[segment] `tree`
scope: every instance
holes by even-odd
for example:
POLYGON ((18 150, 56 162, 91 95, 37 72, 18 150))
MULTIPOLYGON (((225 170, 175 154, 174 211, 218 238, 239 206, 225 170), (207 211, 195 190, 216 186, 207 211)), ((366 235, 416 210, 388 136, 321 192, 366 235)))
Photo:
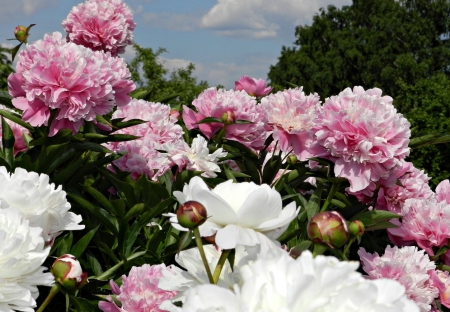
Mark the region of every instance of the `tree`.
POLYGON ((169 70, 165 68, 158 58, 163 53, 167 50, 160 48, 155 52, 150 48, 144 48, 136 44, 132 45, 136 51, 136 55, 129 65, 133 81, 137 84, 138 88, 135 92, 145 92, 145 99, 152 101, 160 101, 164 99, 164 102, 175 105, 190 104, 204 89, 208 88, 208 83, 204 81, 197 82, 197 78, 192 76, 195 69, 195 65, 191 63, 185 68, 181 68, 173 71, 169 74, 169 70))
POLYGON ((14 71, 12 67, 11 56, 10 57, 11 50, 0 46, 0 90, 7 90, 8 86, 7 81, 8 76, 14 71))
POLYGON ((446 36, 449 32, 450 1, 445 0, 354 0, 352 5, 338 9, 332 5, 326 10, 322 8, 314 18, 312 26, 297 26, 295 48, 283 47, 277 64, 271 67, 268 75, 272 85, 279 89, 289 86, 289 83, 304 86, 305 91, 318 93, 324 98, 340 92, 345 88, 360 85, 366 88, 378 87, 395 98, 399 91, 399 79, 412 86, 418 81, 438 73, 449 74, 450 40, 446 36))

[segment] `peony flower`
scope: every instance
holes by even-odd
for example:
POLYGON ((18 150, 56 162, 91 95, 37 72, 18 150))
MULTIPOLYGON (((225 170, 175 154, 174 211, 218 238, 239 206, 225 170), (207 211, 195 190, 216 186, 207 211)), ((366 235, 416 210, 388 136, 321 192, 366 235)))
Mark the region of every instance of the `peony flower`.
POLYGON ((67 40, 76 44, 81 45, 96 51, 110 52, 114 57, 125 52, 125 46, 132 44, 133 36, 133 31, 136 25, 133 20, 133 15, 129 7, 121 0, 88 0, 85 2, 73 7, 66 19, 61 23, 67 34, 67 40))
POLYGON ((210 88, 203 91, 193 102, 193 106, 197 109, 197 113, 186 106, 183 107, 183 119, 188 130, 199 128, 202 133, 209 139, 221 129, 225 126, 225 138, 228 140, 237 141, 250 148, 256 150, 260 150, 264 147, 264 143, 266 138, 266 133, 264 126, 266 119, 265 113, 257 103, 255 99, 247 94, 243 91, 238 91, 210 88), (197 123, 207 117, 213 117, 221 120, 225 120, 225 125, 219 122, 197 123), (251 123, 239 123, 243 120, 251 123))
POLYGON ((436 188, 436 198, 438 202, 444 201, 448 204, 450 204, 450 183, 448 179, 441 181, 436 188))
MULTIPOLYGON (((416 169, 411 162, 403 162, 402 167, 396 168, 394 171, 396 177, 400 183, 389 187, 380 184, 376 205, 376 208, 389 211, 397 214, 401 214, 402 207, 407 199, 427 199, 434 195, 428 184, 430 179, 424 171, 416 169)), ((361 202, 368 203, 372 203, 375 189, 369 187, 364 190, 356 193, 348 192, 351 194, 356 196, 361 202)), ((370 186, 374 185, 372 181, 370 186)))
POLYGON ((217 176, 214 172, 221 172, 220 167, 217 165, 218 159, 226 156, 228 152, 224 152, 222 148, 219 148, 211 154, 209 154, 209 150, 207 144, 208 143, 202 136, 198 135, 193 139, 191 147, 184 141, 179 141, 178 144, 164 144, 163 147, 172 163, 176 164, 180 172, 185 166, 187 170, 196 171, 203 171, 202 176, 212 178, 217 176))
POLYGON ((23 110, 22 119, 34 126, 48 125, 51 111, 56 110, 55 118, 50 126, 50 136, 55 135, 59 129, 65 128, 77 132, 84 122, 95 120, 96 115, 103 115, 111 111, 116 104, 125 105, 128 98, 128 93, 134 90, 135 86, 129 79, 131 76, 123 60, 112 58, 101 52, 94 52, 84 47, 65 42, 59 32, 44 35, 44 39, 27 46, 19 55, 19 60, 15 72, 8 77, 9 92, 15 98, 11 101, 16 108, 23 110))
POLYGON ((33 312, 36 305, 35 299, 39 296, 37 285, 50 286, 53 284, 53 278, 51 274, 42 272, 47 269, 42 266, 50 251, 50 247, 46 248, 42 235, 42 229, 38 227, 30 227, 29 222, 22 217, 19 211, 8 207, 7 203, 2 200, 0 212, 0 311, 11 311, 16 310, 33 312))
MULTIPOLYGON (((14 136, 15 141, 14 144, 14 156, 15 156, 20 152, 27 150, 28 148, 25 142, 24 138, 24 134, 29 135, 31 135, 30 134, 29 130, 14 122, 6 118, 4 118, 5 120, 11 128, 12 131, 14 136)), ((1 143, 3 132, 2 126, 0 120, 0 147, 2 147, 2 143, 1 143)), ((5 106, 0 104, 0 108, 1 110, 5 110, 12 111, 6 107, 5 106)))
POLYGON ((388 229, 389 235, 399 237, 403 242, 415 241, 419 247, 423 248, 430 256, 434 256, 433 247, 441 247, 449 244, 450 234, 450 226, 448 220, 450 220, 450 205, 445 202, 438 202, 434 197, 429 199, 412 199, 406 200, 402 208, 401 214, 403 215, 402 222, 397 221, 393 223, 401 227, 388 229))
POLYGON ((145 174, 149 178, 156 178, 169 170, 172 165, 167 155, 158 151, 164 149, 164 144, 171 145, 175 145, 182 140, 182 136, 183 132, 181 126, 176 124, 177 119, 170 115, 171 109, 169 105, 138 100, 133 99, 128 105, 117 109, 112 116, 113 119, 122 118, 126 121, 133 119, 140 119, 147 122, 142 124, 129 127, 116 131, 115 134, 128 134, 137 136, 141 138, 132 141, 118 142, 111 142, 104 145, 109 149, 118 153, 126 153, 123 157, 113 162, 119 169, 125 172, 131 172, 134 179, 137 179, 141 174, 145 174))
POLYGON ((341 262, 334 257, 318 256, 314 258, 309 251, 305 251, 296 260, 289 256, 287 252, 279 250, 262 254, 256 259, 241 267, 238 274, 242 283, 234 287, 234 291, 213 285, 202 285, 190 288, 185 294, 186 300, 183 305, 178 311, 245 311, 249 312, 264 311, 282 311, 287 312, 304 311, 343 312, 355 311, 399 312, 419 311, 416 305, 404 296, 404 287, 394 280, 387 280, 373 281, 364 279, 356 270, 359 265, 355 262, 341 262))
POLYGON ((17 168, 13 174, 9 174, 5 167, 0 167, 0 184, 3 186, 0 189, 0 199, 6 202, 13 208, 19 211, 25 219, 29 221, 31 227, 41 227, 43 237, 46 244, 52 244, 55 238, 64 230, 77 230, 84 229, 84 225, 78 225, 82 220, 81 215, 76 215, 69 211, 71 207, 61 186, 55 189, 55 185, 49 183, 49 176, 45 174, 40 174, 33 172, 28 172, 21 168, 17 168))
POLYGON ((247 92, 250 96, 261 97, 266 95, 270 93, 272 89, 272 87, 267 87, 266 89, 266 84, 264 80, 262 79, 255 79, 245 75, 240 77, 239 81, 235 81, 235 91, 243 91, 247 92))
POLYGON ((87 281, 87 272, 83 272, 81 266, 79 262, 74 255, 66 254, 57 258, 53 264, 50 270, 54 277, 55 277, 55 281, 62 285, 66 290, 77 290, 84 286, 87 281))
MULTIPOLYGON (((279 248, 279 244, 276 240, 284 232, 291 221, 298 215, 299 209, 296 209, 295 202, 290 203, 283 210, 281 196, 277 191, 265 184, 257 185, 252 182, 235 183, 231 180, 219 184, 211 191, 200 177, 194 177, 184 186, 183 193, 175 190, 174 195, 181 204, 187 201, 196 201, 204 205, 207 211, 208 219, 199 227, 200 235, 204 237, 215 235, 215 244, 222 249, 234 249, 237 245, 252 246, 260 245, 260 249, 279 248)), ((180 230, 187 230, 177 224, 176 214, 170 213, 172 226, 180 230)))
POLYGON ((433 284, 439 291, 439 297, 441 304, 447 307, 448 308, 450 308, 450 278, 449 273, 448 271, 432 270, 430 272, 430 276, 433 284))
POLYGON ((432 303, 439 293, 438 290, 430 280, 429 272, 434 270, 436 266, 422 250, 418 251, 417 247, 408 246, 401 248, 388 246, 385 251, 384 255, 380 257, 377 253, 371 254, 366 252, 364 248, 360 248, 358 255, 360 256, 363 270, 372 278, 376 279, 381 278, 387 278, 396 280, 406 288, 406 295, 420 307, 420 311, 430 311, 432 303))
POLYGON ((151 311, 158 312, 163 310, 159 308, 160 304, 166 300, 170 299, 176 295, 178 291, 166 291, 159 288, 158 283, 162 277, 164 272, 173 270, 172 266, 166 267, 165 264, 153 265, 145 264, 140 267, 132 267, 128 275, 122 275, 122 284, 119 290, 116 284, 111 281, 112 289, 117 295, 116 299, 121 302, 122 306, 120 309, 112 300, 109 302, 99 302, 99 308, 103 311, 144 312, 151 311))
POLYGON ((409 153, 410 124, 402 115, 398 114, 392 103, 392 98, 385 96, 381 96, 382 90, 374 88, 366 91, 361 87, 355 87, 352 91, 349 87, 338 95, 326 99, 322 111, 319 115, 317 127, 313 128, 317 141, 310 150, 315 156, 329 159, 335 162, 334 172, 337 177, 347 178, 350 183, 350 192, 356 192, 365 189, 373 182, 381 183, 387 186, 391 186, 395 184, 394 170, 402 166, 402 161, 409 153))
POLYGON ((292 151, 298 157, 300 161, 305 161, 309 158, 314 156, 308 150, 314 138, 311 132, 312 127, 316 124, 318 112, 320 111, 320 100, 318 94, 305 95, 301 88, 285 90, 265 97, 261 100, 261 106, 265 111, 267 115, 267 130, 273 133, 274 140, 278 142, 278 146, 281 151, 286 152, 292 151))

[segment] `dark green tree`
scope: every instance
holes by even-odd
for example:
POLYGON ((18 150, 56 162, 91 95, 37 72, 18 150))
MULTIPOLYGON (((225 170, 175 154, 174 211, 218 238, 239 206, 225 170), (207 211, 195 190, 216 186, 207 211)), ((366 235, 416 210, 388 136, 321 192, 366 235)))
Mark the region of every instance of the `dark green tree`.
POLYGON ((449 31, 450 1, 446 0, 354 0, 352 5, 338 9, 331 5, 326 9, 321 8, 319 14, 315 15, 311 26, 297 26, 295 47, 283 47, 277 64, 271 67, 268 75, 272 85, 279 89, 290 86, 289 83, 304 86, 305 91, 318 93, 324 98, 340 92, 345 88, 360 85, 366 88, 378 87, 395 98, 399 91, 399 79, 412 86, 418 81, 438 73, 449 74, 450 41, 447 36, 449 31))
POLYGON ((136 84, 138 88, 136 92, 146 91, 145 99, 151 101, 159 101, 165 98, 164 102, 175 105, 180 104, 190 104, 204 89, 208 88, 208 83, 204 81, 197 82, 197 78, 193 76, 195 65, 191 63, 186 67, 175 70, 170 73, 168 69, 164 67, 164 64, 157 58, 167 50, 160 48, 155 52, 150 48, 144 48, 136 44, 132 45, 136 51, 136 55, 129 65, 133 80, 136 84))
POLYGON ((8 76, 14 71, 12 67, 11 56, 11 50, 0 46, 0 90, 7 90, 8 86, 7 81, 8 76))

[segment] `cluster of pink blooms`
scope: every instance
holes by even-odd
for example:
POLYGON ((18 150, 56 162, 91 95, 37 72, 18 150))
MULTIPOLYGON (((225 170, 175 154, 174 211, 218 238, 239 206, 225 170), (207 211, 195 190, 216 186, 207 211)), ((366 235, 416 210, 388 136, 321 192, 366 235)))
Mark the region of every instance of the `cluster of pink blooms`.
POLYGON ((183 110, 183 119, 188 130, 199 129, 210 140, 214 135, 225 127, 225 139, 233 141, 237 141, 251 149, 256 150, 260 150, 264 147, 264 143, 267 135, 264 126, 266 118, 263 110, 257 103, 255 98, 250 96, 244 91, 238 91, 209 88, 201 93, 198 98, 193 101, 192 105, 196 108, 197 112, 185 106, 183 110), (219 122, 197 123, 207 117, 212 117, 223 121, 225 123, 219 122), (242 124, 238 121, 246 121, 242 124))
POLYGON ((49 136, 55 135, 59 129, 65 128, 77 132, 84 122, 94 120, 97 115, 103 115, 111 111, 116 105, 121 106, 128 104, 130 99, 128 94, 135 89, 134 83, 129 79, 131 75, 124 61, 118 58, 113 58, 102 52, 94 52, 82 46, 66 42, 62 37, 61 33, 46 34, 44 39, 27 46, 19 55, 16 71, 8 77, 9 92, 15 98, 11 101, 16 108, 23 110, 22 119, 34 126, 48 125, 52 109, 56 111, 55 118, 50 126, 49 136))
POLYGON ((112 117, 114 119, 122 118, 126 121, 133 119, 139 119, 145 121, 144 123, 119 130, 114 133, 119 134, 128 134, 140 137, 136 140, 121 142, 112 142, 104 145, 109 149, 115 152, 127 154, 113 162, 119 169, 125 172, 131 172, 133 178, 137 179, 141 174, 145 174, 149 178, 155 178, 165 173, 170 168, 171 164, 167 156, 159 151, 164 149, 163 144, 177 144, 182 138, 183 132, 181 126, 176 124, 177 120, 171 113, 171 109, 169 105, 158 103, 153 103, 142 100, 133 99, 127 106, 119 107, 114 113, 112 117))
POLYGON ((357 252, 361 259, 363 269, 372 279, 387 278, 396 280, 405 286, 407 296, 417 304, 422 312, 429 311, 437 311, 434 306, 435 300, 439 297, 443 305, 450 308, 450 298, 449 293, 450 289, 447 287, 450 283, 450 278, 447 272, 436 270, 436 266, 423 251, 411 246, 401 248, 388 246, 385 251, 384 255, 380 256, 376 253, 372 254, 366 252, 363 247, 357 252))
POLYGON ((111 279, 110 284, 112 292, 121 303, 121 307, 117 306, 111 296, 106 297, 108 301, 99 301, 99 308, 105 312, 135 312, 152 311, 156 312, 163 311, 159 307, 161 303, 172 298, 177 295, 177 291, 169 291, 163 290, 158 287, 159 280, 163 275, 164 270, 172 271, 171 266, 167 267, 163 264, 150 266, 147 263, 140 267, 133 267, 127 276, 123 274, 122 279, 122 284, 120 288, 111 279))
POLYGON ((121 0, 89 0, 74 7, 62 24, 67 34, 67 40, 76 44, 81 45, 96 51, 110 52, 113 57, 125 52, 125 46, 132 44, 133 35, 133 31, 136 25, 133 20, 133 16, 128 6, 121 0))
MULTIPOLYGON (((409 162, 403 162, 402 166, 393 170, 398 182, 394 186, 388 187, 384 185, 379 185, 379 186, 376 204, 376 208, 389 211, 397 214, 401 214, 402 208, 406 200, 411 199, 427 199, 433 196, 433 192, 428 183, 430 179, 424 171, 416 168, 409 162)), ((370 188, 376 185, 371 183, 370 187, 356 193, 348 192, 351 194, 356 196, 361 202, 368 203, 372 203, 375 190, 370 188)))

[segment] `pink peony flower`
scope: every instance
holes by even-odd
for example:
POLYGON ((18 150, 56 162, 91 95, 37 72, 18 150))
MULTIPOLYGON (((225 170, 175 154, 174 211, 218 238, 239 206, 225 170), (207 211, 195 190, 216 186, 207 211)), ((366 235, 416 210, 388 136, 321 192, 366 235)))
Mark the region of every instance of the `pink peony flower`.
POLYGON ((256 150, 260 150, 264 147, 264 143, 266 138, 266 133, 264 126, 266 119, 265 113, 257 103, 255 99, 251 97, 243 91, 238 91, 209 88, 201 93, 193 102, 198 112, 194 111, 185 106, 183 108, 183 119, 188 130, 199 128, 202 133, 209 139, 217 132, 224 127, 224 123, 214 122, 198 124, 196 123, 207 117, 214 117, 220 119, 226 118, 226 131, 225 138, 233 141, 237 141, 250 148, 256 150), (244 120, 251 123, 235 123, 240 120, 244 120))
POLYGON ((335 162, 334 172, 337 177, 347 178, 350 183, 350 192, 356 192, 365 189, 373 182, 381 183, 387 186, 391 186, 395 184, 394 170, 402 165, 402 160, 410 154, 408 146, 410 134, 409 123, 402 115, 398 114, 392 103, 392 98, 385 96, 381 97, 382 91, 376 88, 365 91, 362 87, 354 87, 353 92, 349 87, 338 95, 326 99, 321 113, 318 120, 318 126, 313 129, 317 140, 309 151, 318 157, 330 159, 335 162))
POLYGON ((267 130, 273 132, 273 139, 278 142, 279 149, 284 152, 289 152, 293 149, 294 154, 298 157, 300 161, 305 161, 314 155, 309 153, 308 149, 314 138, 311 130, 317 121, 317 116, 320 109, 320 100, 318 94, 305 95, 301 88, 297 88, 275 93, 261 99, 261 107, 265 110, 267 117, 267 130))
POLYGON ((437 187, 436 188, 436 197, 439 202, 441 201, 445 201, 446 203, 450 204, 450 183, 448 179, 447 180, 441 181, 437 187))
POLYGON ((94 52, 81 46, 65 42, 60 33, 56 32, 51 35, 47 34, 44 39, 27 46, 19 55, 19 60, 16 68, 16 72, 8 77, 9 92, 14 98, 13 105, 23 111, 22 119, 34 126, 48 125, 51 111, 56 110, 55 118, 50 127, 50 136, 55 135, 59 129, 64 128, 77 132, 84 122, 94 120, 97 115, 102 115, 111 111, 116 104, 125 105, 128 98, 128 93, 134 90, 135 86, 129 79, 130 74, 123 60, 113 58, 101 52, 94 52))
POLYGON ((116 131, 115 134, 131 134, 141 138, 132 141, 120 142, 111 142, 104 145, 109 149, 115 152, 126 153, 123 157, 113 162, 120 170, 132 173, 132 178, 137 179, 142 173, 151 178, 156 178, 169 170, 172 165, 167 155, 158 151, 164 149, 163 144, 177 144, 182 138, 183 132, 181 126, 176 124, 177 119, 170 114, 171 109, 169 105, 158 103, 153 103, 142 100, 137 100, 133 99, 127 106, 119 107, 113 115, 112 119, 121 118, 125 118, 124 121, 135 119, 140 119, 147 122, 137 125, 116 131))
POLYGON ((434 270, 430 272, 430 276, 433 284, 438 288, 439 292, 439 298, 441 302, 441 304, 447 307, 448 308, 450 308, 450 279, 449 272, 447 271, 434 270))
MULTIPOLYGON (((397 214, 401 214, 402 206, 407 199, 427 199, 434 195, 428 184, 430 179, 424 171, 416 169, 411 162, 403 162, 402 167, 396 168, 394 171, 396 177, 401 185, 396 184, 391 187, 387 187, 381 184, 378 193, 376 208, 378 209, 387 210, 397 214)), ((349 192, 351 194, 357 196, 360 201, 366 203, 372 203, 375 189, 375 185, 372 181, 370 186, 364 190, 355 193, 349 192)))
POLYGON ((178 291, 168 291, 160 289, 158 285, 160 278, 163 277, 163 271, 171 271, 174 269, 170 266, 166 268, 165 264, 155 265, 144 264, 142 267, 132 267, 127 278, 126 274, 122 276, 122 284, 119 290, 116 284, 110 280, 111 289, 123 306, 120 309, 109 296, 107 302, 103 301, 99 303, 99 308, 105 312, 153 312, 166 311, 159 308, 161 303, 172 298, 177 295, 178 291))
MULTIPOLYGON (((15 156, 20 152, 27 150, 28 148, 25 142, 23 134, 30 135, 30 133, 27 129, 12 121, 6 118, 4 118, 5 120, 11 128, 12 131, 14 136, 15 141, 14 144, 14 156, 15 156)), ((2 136, 3 132, 1 123, 1 119, 0 122, 0 146, 2 146, 2 136)), ((11 111, 8 108, 0 104, 0 109, 2 110, 6 110, 11 111)))
POLYGON ((449 244, 450 234, 450 225, 448 221, 450 218, 450 205, 445 202, 439 202, 433 197, 429 199, 412 199, 406 200, 402 208, 401 214, 403 215, 401 227, 388 229, 389 234, 400 238, 404 241, 415 241, 419 247, 423 248, 430 256, 434 256, 433 247, 441 247, 449 244))
POLYGON ((371 278, 376 279, 384 278, 393 279, 405 286, 407 297, 415 302, 419 307, 421 311, 430 311, 432 302, 439 294, 438 289, 430 279, 430 273, 434 271, 436 266, 425 254, 423 250, 418 251, 417 247, 405 247, 401 248, 388 246, 385 251, 384 255, 380 257, 377 253, 371 254, 366 252, 364 248, 359 249, 358 254, 361 259, 363 269, 371 278))
POLYGON ((239 80, 240 81, 235 81, 235 91, 243 91, 247 92, 250 96, 261 97, 266 95, 270 93, 272 89, 272 87, 267 87, 266 89, 266 84, 264 80, 262 79, 258 79, 252 78, 248 76, 241 76, 239 80))
POLYGON ((136 25, 133 20, 133 15, 127 5, 121 0, 89 0, 74 7, 66 18, 61 24, 67 33, 67 40, 79 45, 81 45, 96 51, 110 52, 113 57, 125 52, 125 46, 132 44, 133 35, 133 31, 136 25))

